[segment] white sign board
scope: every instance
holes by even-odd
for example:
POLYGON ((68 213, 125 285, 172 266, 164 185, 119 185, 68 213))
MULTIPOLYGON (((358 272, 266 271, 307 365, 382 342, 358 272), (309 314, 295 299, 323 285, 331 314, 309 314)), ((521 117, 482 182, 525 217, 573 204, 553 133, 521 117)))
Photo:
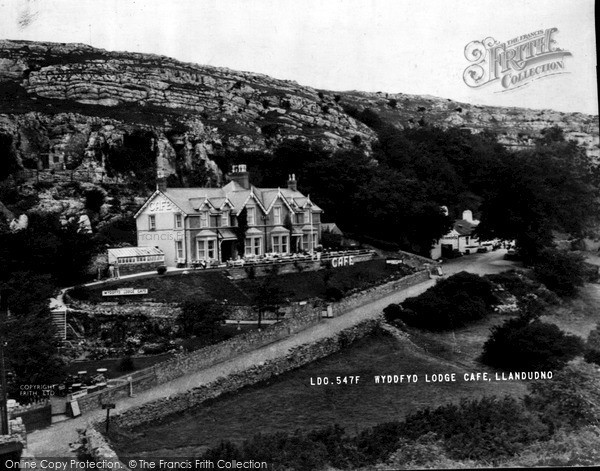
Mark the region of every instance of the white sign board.
POLYGON ((102 290, 102 296, 114 296, 133 295, 137 295, 148 294, 148 289, 121 288, 114 290, 102 290))

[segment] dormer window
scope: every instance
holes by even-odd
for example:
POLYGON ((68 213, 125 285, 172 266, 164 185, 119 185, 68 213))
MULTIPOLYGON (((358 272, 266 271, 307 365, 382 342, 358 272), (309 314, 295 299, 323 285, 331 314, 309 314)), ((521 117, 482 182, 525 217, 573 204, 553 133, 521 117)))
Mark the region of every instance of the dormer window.
POLYGON ((226 227, 230 225, 229 213, 228 211, 224 211, 221 215, 221 227, 226 227))

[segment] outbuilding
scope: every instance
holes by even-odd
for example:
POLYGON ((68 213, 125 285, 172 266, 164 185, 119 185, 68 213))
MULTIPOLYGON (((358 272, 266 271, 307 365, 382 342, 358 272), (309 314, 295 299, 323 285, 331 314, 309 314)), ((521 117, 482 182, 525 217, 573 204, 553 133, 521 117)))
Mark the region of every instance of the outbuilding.
POLYGON ((116 248, 108 249, 108 258, 109 268, 112 277, 118 277, 124 275, 150 271, 154 271, 159 267, 165 265, 165 255, 162 250, 156 247, 124 247, 122 248, 116 248))

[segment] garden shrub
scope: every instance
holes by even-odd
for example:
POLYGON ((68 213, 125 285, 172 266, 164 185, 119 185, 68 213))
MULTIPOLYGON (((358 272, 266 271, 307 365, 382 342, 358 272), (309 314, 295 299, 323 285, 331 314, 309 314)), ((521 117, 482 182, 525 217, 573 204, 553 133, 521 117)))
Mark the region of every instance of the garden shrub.
POLYGON ((490 336, 483 346, 482 360, 485 364, 502 369, 524 371, 556 370, 564 367, 568 361, 583 353, 584 347, 583 342, 579 337, 563 332, 555 325, 542 322, 538 319, 522 316, 505 321, 502 325, 494 327, 490 336))
POLYGON ((483 318, 492 312, 493 308, 497 301, 493 293, 493 284, 480 276, 461 272, 447 279, 442 280, 424 293, 416 297, 407 299, 403 302, 401 311, 395 310, 394 315, 407 324, 412 326, 434 331, 448 330, 460 327, 483 318))

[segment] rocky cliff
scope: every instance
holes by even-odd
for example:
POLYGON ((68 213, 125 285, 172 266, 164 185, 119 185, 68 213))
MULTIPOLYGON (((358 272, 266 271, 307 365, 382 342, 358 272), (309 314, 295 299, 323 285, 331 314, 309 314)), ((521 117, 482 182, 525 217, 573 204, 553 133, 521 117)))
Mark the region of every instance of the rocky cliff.
POLYGON ((591 157, 599 158, 598 117, 576 113, 469 105, 440 98, 399 94, 323 91, 258 74, 185 63, 164 56, 100 50, 86 45, 0 40, 0 160, 10 154, 14 157, 10 171, 20 170, 26 178, 38 180, 53 171, 52 182, 60 178, 110 183, 115 181, 115 174, 106 163, 111 150, 143 143, 159 169, 168 174, 182 175, 198 168, 215 180, 221 179, 223 170, 217 167, 213 158, 225 151, 270 151, 287 138, 305 139, 329 149, 358 147, 368 154, 376 137, 374 131, 353 117, 352 110, 372 109, 385 120, 399 128, 432 124, 444 127, 457 126, 479 132, 486 129, 497 134, 501 142, 514 148, 530 146, 543 128, 558 124, 564 130, 566 137, 584 145, 591 157))

